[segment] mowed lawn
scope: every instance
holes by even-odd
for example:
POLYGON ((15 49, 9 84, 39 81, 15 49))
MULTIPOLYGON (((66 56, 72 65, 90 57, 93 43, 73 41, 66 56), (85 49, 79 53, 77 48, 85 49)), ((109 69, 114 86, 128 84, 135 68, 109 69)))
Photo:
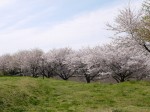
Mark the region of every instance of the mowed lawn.
POLYGON ((66 81, 51 79, 34 78, 26 77, 0 77, 0 112, 150 112, 150 82, 146 82, 142 81, 138 82, 128 82, 117 84, 113 84, 93 83, 89 84, 76 82, 66 81))

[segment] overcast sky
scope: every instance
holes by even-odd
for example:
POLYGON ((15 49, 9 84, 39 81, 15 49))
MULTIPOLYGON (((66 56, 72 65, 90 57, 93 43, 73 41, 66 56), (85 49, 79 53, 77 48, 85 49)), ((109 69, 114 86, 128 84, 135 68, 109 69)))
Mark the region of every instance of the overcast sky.
MULTIPOLYGON (((82 47, 91 46, 101 45, 110 42, 110 38, 109 37, 113 36, 112 32, 106 30, 106 22, 113 23, 114 18, 117 14, 119 9, 128 6, 129 0, 0 0, 0 55, 7 53, 13 53, 19 50, 24 50, 36 48, 39 48, 47 52, 49 49, 65 47, 71 47, 74 49, 78 49, 82 47)), ((143 0, 131 0, 131 3, 134 8, 139 8, 139 7, 143 0)))

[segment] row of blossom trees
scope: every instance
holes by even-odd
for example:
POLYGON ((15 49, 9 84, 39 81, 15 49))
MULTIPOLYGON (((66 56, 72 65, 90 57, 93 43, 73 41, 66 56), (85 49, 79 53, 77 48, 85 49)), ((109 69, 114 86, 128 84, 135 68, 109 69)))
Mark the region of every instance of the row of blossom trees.
POLYGON ((54 49, 49 51, 50 52, 45 53, 41 50, 37 49, 35 49, 28 51, 21 51, 16 53, 12 55, 7 54, 0 57, 0 68, 1 72, 5 75, 12 75, 31 76, 36 77, 40 76, 47 77, 51 77, 58 76, 63 79, 66 80, 73 76, 80 76, 85 77, 85 78, 88 84, 89 83, 95 78, 100 77, 99 78, 107 76, 107 77, 111 77, 117 81, 118 82, 122 82, 133 79, 140 80, 149 76, 150 70, 150 54, 144 51, 146 50, 142 48, 142 47, 138 45, 136 41, 132 40, 129 38, 119 38, 114 40, 111 44, 108 44, 104 46, 98 46, 91 48, 87 47, 76 51, 69 48, 54 49))
POLYGON ((14 75, 31 76, 36 77, 40 76, 45 77, 51 77, 58 76, 63 79, 66 80, 73 76, 81 76, 85 78, 88 84, 93 80, 98 77, 100 78, 105 77, 111 77, 118 82, 122 82, 130 80, 140 80, 149 76, 150 74, 150 49, 149 45, 150 41, 150 0, 146 0, 143 4, 143 9, 140 11, 132 11, 130 7, 124 9, 120 11, 119 15, 115 18, 115 24, 112 25, 108 24, 109 28, 114 31, 118 34, 122 34, 116 38, 109 44, 102 46, 98 46, 91 48, 87 47, 76 51, 70 48, 53 49, 46 53, 41 50, 37 49, 21 51, 16 53, 12 55, 7 54, 0 57, 0 70, 2 74, 7 75, 14 75))

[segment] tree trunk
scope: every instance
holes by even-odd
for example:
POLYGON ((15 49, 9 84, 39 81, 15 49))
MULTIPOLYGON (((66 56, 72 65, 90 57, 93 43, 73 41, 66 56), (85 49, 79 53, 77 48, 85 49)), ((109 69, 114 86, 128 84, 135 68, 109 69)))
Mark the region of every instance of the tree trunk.
POLYGON ((121 78, 120 82, 125 82, 125 79, 123 78, 121 78))
POLYGON ((90 77, 86 77, 87 84, 88 83, 92 82, 91 81, 90 77))

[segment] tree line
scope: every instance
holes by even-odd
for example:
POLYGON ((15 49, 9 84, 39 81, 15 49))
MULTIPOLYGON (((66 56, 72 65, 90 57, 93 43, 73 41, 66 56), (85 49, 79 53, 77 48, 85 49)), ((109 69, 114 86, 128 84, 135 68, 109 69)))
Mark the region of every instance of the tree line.
POLYGON ((27 50, 23 50, 11 55, 7 54, 0 56, 0 68, 1 74, 15 76, 15 75, 26 76, 38 77, 40 76, 50 78, 48 77, 53 77, 58 76, 63 79, 67 81, 70 77, 74 76, 78 77, 79 75, 85 78, 87 83, 89 83, 97 77, 101 78, 105 77, 109 77, 113 78, 117 83, 122 82, 130 80, 141 80, 150 76, 150 0, 147 0, 143 2, 142 10, 134 11, 130 7, 120 10, 119 14, 115 19, 115 24, 109 24, 107 25, 109 29, 115 31, 117 35, 115 37, 111 43, 102 46, 88 47, 77 50, 74 50, 70 48, 63 48, 50 50, 49 52, 45 53, 42 50, 38 49, 27 50))

